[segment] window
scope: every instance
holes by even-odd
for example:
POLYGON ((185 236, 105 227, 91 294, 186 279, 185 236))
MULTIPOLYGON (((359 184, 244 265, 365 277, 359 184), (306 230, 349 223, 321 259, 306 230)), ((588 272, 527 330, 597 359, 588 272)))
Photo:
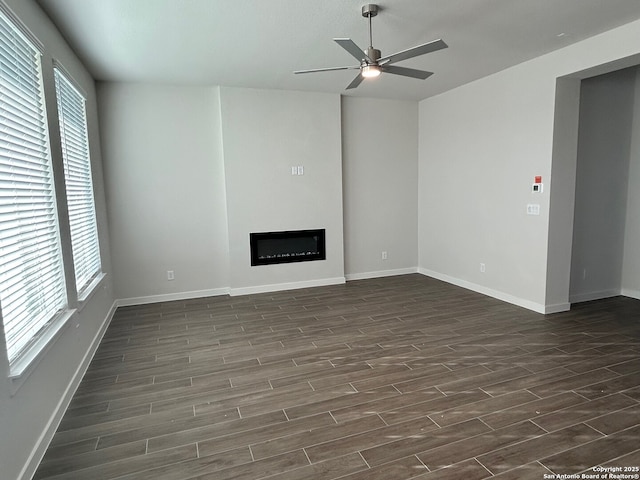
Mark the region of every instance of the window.
POLYGON ((44 101, 40 60, 40 53, 28 39, 0 11, 0 304, 4 334, 9 361, 13 364, 28 348, 43 329, 66 309, 66 292, 59 236, 57 214, 44 101))
POLYGON ((101 271, 101 263, 98 238, 89 152, 85 100, 59 68, 54 70, 65 179, 76 287, 78 293, 81 297, 101 271))

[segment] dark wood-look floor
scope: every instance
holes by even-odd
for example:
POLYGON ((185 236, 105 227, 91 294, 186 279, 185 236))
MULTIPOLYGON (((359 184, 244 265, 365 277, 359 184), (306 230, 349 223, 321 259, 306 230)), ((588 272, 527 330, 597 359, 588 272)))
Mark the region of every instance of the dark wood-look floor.
POLYGON ((572 474, 598 466, 640 466, 640 301, 620 297, 573 306, 572 312, 544 316, 416 274, 389 278, 349 282, 344 285, 238 297, 217 297, 119 309, 34 478, 41 479, 185 480, 190 479, 357 480, 450 479, 542 479, 544 473, 572 474))

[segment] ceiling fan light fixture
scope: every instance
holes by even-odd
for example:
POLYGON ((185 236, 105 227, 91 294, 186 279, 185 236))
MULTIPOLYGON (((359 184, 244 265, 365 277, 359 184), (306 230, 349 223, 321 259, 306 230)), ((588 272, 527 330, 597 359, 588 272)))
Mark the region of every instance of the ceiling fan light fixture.
POLYGON ((362 67, 362 71, 361 73, 363 78, 373 78, 379 76, 381 72, 380 68, 376 65, 367 65, 362 67))

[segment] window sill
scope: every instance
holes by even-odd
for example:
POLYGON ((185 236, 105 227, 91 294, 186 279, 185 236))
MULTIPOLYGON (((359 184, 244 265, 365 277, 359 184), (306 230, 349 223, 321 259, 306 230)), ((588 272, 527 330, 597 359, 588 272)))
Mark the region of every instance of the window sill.
POLYGON ((9 370, 9 378, 11 386, 11 395, 15 394, 21 386, 36 368, 45 355, 71 323, 71 319, 75 314, 80 312, 96 292, 106 276, 106 273, 100 273, 79 296, 77 308, 73 309, 69 309, 61 313, 46 326, 41 333, 26 350, 19 355, 10 365, 9 370))
POLYGON ((61 335, 71 322, 70 321, 76 312, 76 310, 66 310, 53 320, 25 351, 16 359, 11 364, 9 370, 9 378, 11 382, 11 395, 15 394, 20 387, 34 370, 46 353, 61 335))
POLYGON ((101 273, 96 276, 88 286, 78 296, 78 304, 77 308, 78 312, 82 311, 82 310, 87 303, 93 296, 97 292, 98 288, 106 276, 106 273, 101 273))

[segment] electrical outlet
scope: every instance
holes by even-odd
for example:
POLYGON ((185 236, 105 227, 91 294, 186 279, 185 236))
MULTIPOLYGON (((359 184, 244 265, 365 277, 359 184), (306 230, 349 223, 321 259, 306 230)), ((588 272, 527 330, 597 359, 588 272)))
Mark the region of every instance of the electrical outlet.
POLYGON ((480 263, 480 271, 481 273, 485 273, 486 267, 485 269, 485 265, 484 263, 480 263))
POLYGON ((174 280, 175 279, 174 272, 173 270, 168 270, 167 273, 167 280, 170 281, 174 280))
POLYGON ((383 260, 387 260, 388 258, 388 256, 387 251, 382 251, 381 254, 381 259, 383 260))

